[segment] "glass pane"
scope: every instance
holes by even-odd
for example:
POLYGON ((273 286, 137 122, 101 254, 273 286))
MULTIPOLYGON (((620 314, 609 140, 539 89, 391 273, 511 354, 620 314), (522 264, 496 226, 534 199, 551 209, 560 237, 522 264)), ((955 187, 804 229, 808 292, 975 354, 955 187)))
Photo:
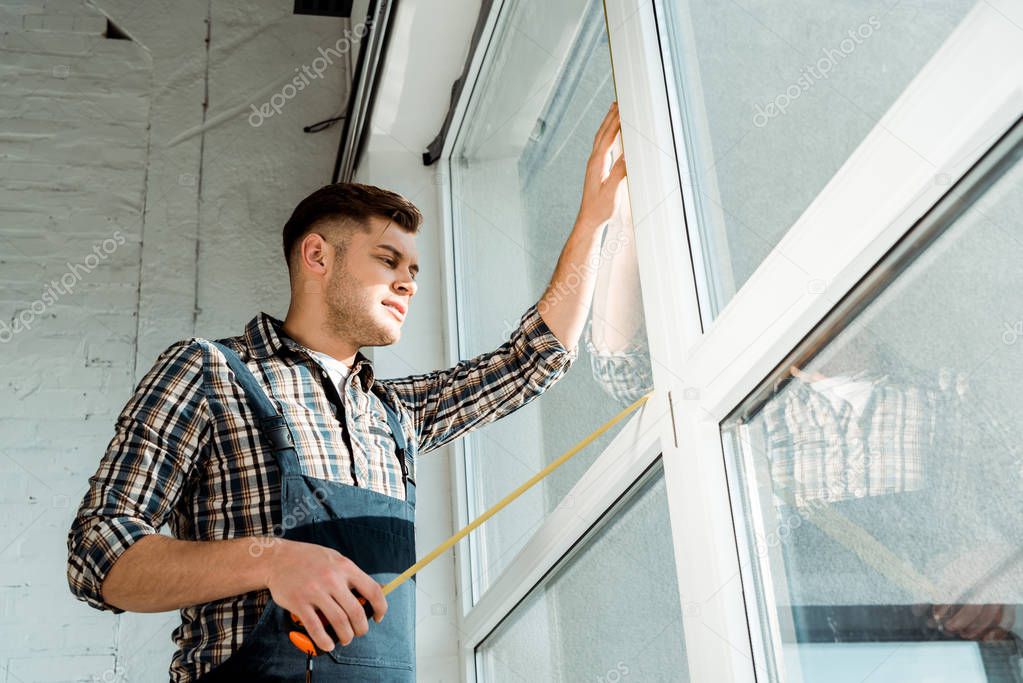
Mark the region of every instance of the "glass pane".
POLYGON ((756 397, 722 425, 726 453, 739 475, 738 488, 746 498, 737 517, 748 521, 746 544, 756 570, 753 582, 765 633, 780 638, 782 661, 776 663, 787 681, 1018 681, 1021 674, 1020 638, 1023 634, 1023 420, 1023 325, 1020 293, 1023 289, 1023 142, 1018 144, 999 175, 926 247, 918 246, 902 270, 878 269, 898 274, 875 296, 809 361, 792 364, 770 384, 766 403, 756 397))
MULTIPOLYGON (((593 0, 570 0, 555 3, 527 0, 507 3, 456 142, 451 164, 460 347, 463 358, 495 348, 508 338, 524 311, 542 296, 577 216, 585 167, 597 129, 614 97, 602 4, 593 0)), ((605 230, 593 310, 573 369, 541 399, 471 434, 466 441, 470 517, 476 517, 649 389, 649 367, 627 197, 605 230)), ((476 599, 503 568, 621 428, 615 427, 470 537, 476 599)))
POLYGON ((610 683, 622 681, 688 681, 688 674, 663 472, 659 464, 644 480, 630 491, 630 497, 610 512, 608 523, 582 541, 577 552, 564 560, 539 587, 533 590, 478 648, 478 681, 490 683, 510 681, 593 681, 610 683))
POLYGON ((976 0, 944 0, 928 3, 887 0, 799 0, 781 3, 771 0, 665 0, 668 43, 681 105, 682 131, 692 184, 687 200, 691 235, 698 244, 698 287, 705 316, 715 317, 781 239, 952 32, 976 0))

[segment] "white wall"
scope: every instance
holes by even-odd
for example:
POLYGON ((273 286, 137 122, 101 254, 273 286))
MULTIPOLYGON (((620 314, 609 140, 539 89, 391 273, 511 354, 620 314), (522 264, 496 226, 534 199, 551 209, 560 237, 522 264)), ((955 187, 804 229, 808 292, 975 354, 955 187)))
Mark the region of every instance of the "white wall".
POLYGON ((279 240, 283 224, 299 199, 330 180, 341 125, 317 134, 304 134, 301 127, 341 113, 348 67, 339 60, 260 127, 249 125, 250 105, 261 104, 343 34, 344 20, 292 16, 291 3, 95 0, 96 8, 78 0, 1 0, 0 5, 0 146, 0 373, 5 391, 0 396, 0 677, 4 681, 166 681, 178 613, 114 615, 93 610, 70 595, 65 577, 67 531, 90 476, 113 434, 114 420, 140 377, 170 342, 195 335, 215 338, 235 334, 261 310, 282 318, 288 304, 288 284, 279 240), (106 39, 106 13, 132 40, 106 39), (53 288, 64 276, 71 291, 53 288))
POLYGON ((131 41, 104 39, 105 18, 77 2, 27 2, 0 4, 0 75, 4 96, 0 101, 0 216, 0 371, 4 390, 0 396, 0 675, 6 681, 86 680, 113 671, 118 661, 119 621, 76 602, 68 591, 65 575, 67 530, 87 477, 113 429, 113 420, 133 381, 143 209, 145 204, 153 62, 146 50, 131 41))

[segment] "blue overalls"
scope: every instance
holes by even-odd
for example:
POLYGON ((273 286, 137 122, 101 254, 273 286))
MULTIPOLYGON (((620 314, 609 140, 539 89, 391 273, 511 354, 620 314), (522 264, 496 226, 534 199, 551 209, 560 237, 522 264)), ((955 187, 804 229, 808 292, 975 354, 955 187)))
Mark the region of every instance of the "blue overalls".
MULTIPOLYGON (((408 475, 406 443, 399 419, 386 396, 381 396, 400 459, 406 493, 406 501, 370 489, 303 475, 287 421, 277 410, 248 368, 231 349, 217 342, 211 342, 224 353, 259 420, 261 431, 272 449, 280 471, 281 513, 273 529, 284 529, 283 538, 328 546, 352 560, 357 566, 383 585, 415 563, 415 483, 408 475)), ((387 595, 387 612, 379 625, 370 617, 368 634, 355 637, 347 647, 336 642, 334 650, 314 659, 313 680, 317 682, 358 681, 398 683, 415 681, 415 576, 387 595)), ((288 610, 281 608, 271 597, 253 630, 246 635, 241 646, 228 659, 200 679, 198 683, 303 681, 306 668, 306 656, 289 639, 288 633, 296 629, 288 610)))

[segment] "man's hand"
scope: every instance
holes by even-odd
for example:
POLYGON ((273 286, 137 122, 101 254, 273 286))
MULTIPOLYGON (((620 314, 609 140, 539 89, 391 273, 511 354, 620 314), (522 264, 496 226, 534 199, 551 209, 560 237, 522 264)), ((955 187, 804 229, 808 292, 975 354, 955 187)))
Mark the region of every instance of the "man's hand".
POLYGON ((581 203, 578 216, 559 258, 552 278, 538 304, 539 313, 549 328, 565 348, 573 352, 577 351, 578 341, 585 325, 597 278, 602 229, 615 212, 619 187, 626 174, 624 158, 620 158, 607 173, 604 169, 605 160, 620 130, 617 104, 613 102, 595 137, 593 148, 587 164, 581 203))
POLYGON ((1002 640, 1008 638, 1008 632, 1015 624, 1015 609, 1013 605, 999 604, 965 604, 961 605, 936 605, 932 607, 932 620, 943 632, 957 635, 966 640, 1002 640))
POLYGON ((387 603, 380 585, 348 558, 334 550, 321 545, 276 538, 269 560, 265 584, 277 604, 298 616, 312 639, 321 650, 330 651, 335 645, 323 626, 319 613, 328 621, 343 645, 348 645, 357 636, 365 635, 370 627, 363 607, 352 592, 353 588, 372 605, 375 622, 381 621, 387 609, 387 603))
POLYGON ((613 102, 596 134, 592 151, 587 164, 581 203, 577 222, 594 226, 601 225, 610 219, 616 208, 619 185, 626 175, 624 154, 620 155, 606 174, 604 168, 607 157, 620 131, 620 121, 617 102, 613 102))

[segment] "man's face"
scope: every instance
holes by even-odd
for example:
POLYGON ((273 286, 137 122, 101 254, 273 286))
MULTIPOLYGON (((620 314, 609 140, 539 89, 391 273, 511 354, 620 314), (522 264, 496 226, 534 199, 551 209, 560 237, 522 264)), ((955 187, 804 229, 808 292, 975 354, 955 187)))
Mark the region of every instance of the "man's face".
POLYGON ((374 216, 367 220, 372 228, 369 232, 353 231, 348 234, 348 244, 344 252, 336 258, 328 279, 326 298, 328 313, 328 326, 335 335, 349 339, 359 346, 383 346, 393 344, 399 340, 404 319, 409 311, 411 299, 417 288, 414 277, 418 272, 418 256, 414 236, 386 218, 374 216))

